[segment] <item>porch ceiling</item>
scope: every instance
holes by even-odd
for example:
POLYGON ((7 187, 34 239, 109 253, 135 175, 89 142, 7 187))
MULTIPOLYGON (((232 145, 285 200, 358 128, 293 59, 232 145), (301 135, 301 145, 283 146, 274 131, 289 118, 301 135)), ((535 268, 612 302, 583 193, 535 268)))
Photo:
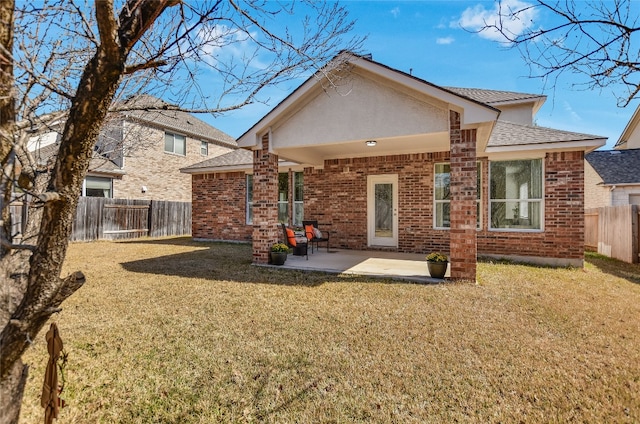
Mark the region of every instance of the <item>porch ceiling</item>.
POLYGON ((310 166, 319 167, 323 166, 325 160, 359 157, 380 156, 445 151, 449 151, 449 132, 436 132, 438 133, 420 134, 405 136, 352 140, 330 143, 301 146, 276 148, 274 152, 282 159, 289 160, 310 166), (376 146, 370 146, 365 143, 370 140, 375 140, 376 146))

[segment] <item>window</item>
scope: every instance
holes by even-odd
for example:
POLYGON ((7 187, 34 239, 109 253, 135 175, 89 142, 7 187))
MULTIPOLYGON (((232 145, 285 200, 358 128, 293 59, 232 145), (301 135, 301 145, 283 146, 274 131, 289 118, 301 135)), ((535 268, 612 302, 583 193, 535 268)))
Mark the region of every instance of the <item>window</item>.
MULTIPOLYGON (((450 163, 435 164, 434 199, 435 197, 434 212, 434 224, 435 228, 450 228, 450 163)), ((477 216, 477 228, 481 228, 481 193, 482 189, 481 178, 481 163, 477 161, 477 198, 476 202, 477 216)))
POLYGON ((186 137, 182 135, 165 132, 165 140, 164 151, 170 153, 182 155, 186 155, 186 137))
POLYGON ((83 192, 83 196, 90 197, 95 197, 112 198, 112 182, 111 178, 97 177, 86 176, 84 183, 83 192))
MULTIPOLYGON (((289 218, 289 173, 280 173, 278 176, 278 221, 282 223, 287 223, 289 218)), ((297 172, 293 174, 294 178, 293 203, 293 225, 301 226, 303 217, 303 172, 297 172)), ((253 220, 253 175, 246 175, 247 194, 246 203, 246 220, 247 224, 252 224, 253 220)))
POLYGON ((542 198, 543 194, 542 159, 529 160, 499 161, 490 163, 490 228, 495 229, 504 229, 511 228, 529 230, 542 230, 542 198))
POLYGON ((302 226, 302 222, 304 214, 303 205, 303 172, 294 172, 294 189, 293 194, 294 198, 293 209, 293 225, 298 226, 302 226))
POLYGON ((246 188, 247 186, 246 195, 247 196, 246 201, 247 206, 246 209, 246 224, 253 224, 253 175, 247 175, 246 178, 246 188))
POLYGON ((287 223, 289 214, 288 215, 289 195, 289 173, 280 173, 278 176, 278 221, 281 223, 287 223))
POLYGON ((204 141, 201 141, 200 152, 202 156, 208 156, 208 143, 204 141))

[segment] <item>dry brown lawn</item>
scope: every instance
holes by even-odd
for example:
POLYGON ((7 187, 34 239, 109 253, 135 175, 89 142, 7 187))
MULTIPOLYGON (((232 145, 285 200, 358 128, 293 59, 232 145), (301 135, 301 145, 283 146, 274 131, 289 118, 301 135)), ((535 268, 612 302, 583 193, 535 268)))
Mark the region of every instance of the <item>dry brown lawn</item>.
MULTIPOLYGON (((229 422, 309 423, 576 422, 640 423, 640 267, 590 255, 584 269, 555 269, 500 263, 479 263, 477 284, 425 285, 252 267, 249 245, 199 243, 180 238, 126 242, 100 242, 70 245, 65 271, 82 269, 89 282, 65 303, 63 312, 55 316, 69 356, 64 397, 69 406, 61 411, 60 423, 206 423, 229 422)), ((22 415, 23 423, 42 422, 39 394, 47 356, 43 330, 24 358, 31 366, 22 415)))

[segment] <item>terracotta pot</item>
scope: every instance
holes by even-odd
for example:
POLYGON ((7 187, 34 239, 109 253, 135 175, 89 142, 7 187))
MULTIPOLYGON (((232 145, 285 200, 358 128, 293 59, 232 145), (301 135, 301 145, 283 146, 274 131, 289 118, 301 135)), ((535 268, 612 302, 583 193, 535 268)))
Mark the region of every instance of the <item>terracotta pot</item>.
POLYGON ((448 262, 439 262, 427 261, 429 273, 432 278, 443 279, 447 270, 448 262))

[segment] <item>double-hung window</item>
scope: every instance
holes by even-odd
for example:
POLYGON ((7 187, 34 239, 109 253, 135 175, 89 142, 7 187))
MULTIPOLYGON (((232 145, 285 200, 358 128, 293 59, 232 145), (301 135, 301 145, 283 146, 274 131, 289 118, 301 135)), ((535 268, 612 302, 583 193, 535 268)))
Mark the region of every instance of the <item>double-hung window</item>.
MULTIPOLYGON (((289 181, 289 173, 280 173, 278 176, 278 221, 282 223, 287 223, 289 219, 289 202, 290 198, 289 181)), ((295 172, 293 175, 293 225, 298 226, 302 225, 303 213, 303 172, 295 172)), ((253 175, 246 175, 247 196, 246 201, 246 220, 247 224, 252 224, 253 220, 253 175)))
POLYGON ((165 132, 165 138, 164 151, 168 153, 172 153, 184 156, 186 155, 186 138, 185 136, 168 132, 165 132))
POLYGON ((490 229, 509 229, 542 230, 542 220, 543 178, 542 159, 533 159, 530 160, 496 161, 490 163, 490 229))
MULTIPOLYGON (((450 163, 440 163, 435 165, 434 192, 434 228, 450 228, 450 204, 451 200, 450 189, 450 163)), ((476 202, 477 216, 477 228, 480 228, 481 222, 481 163, 477 161, 477 198, 476 202)))
POLYGON ((201 143, 200 152, 202 156, 208 156, 208 143, 204 141, 201 141, 201 143))
POLYGON ((249 174, 250 175, 246 175, 246 224, 253 224, 253 175, 249 174))

